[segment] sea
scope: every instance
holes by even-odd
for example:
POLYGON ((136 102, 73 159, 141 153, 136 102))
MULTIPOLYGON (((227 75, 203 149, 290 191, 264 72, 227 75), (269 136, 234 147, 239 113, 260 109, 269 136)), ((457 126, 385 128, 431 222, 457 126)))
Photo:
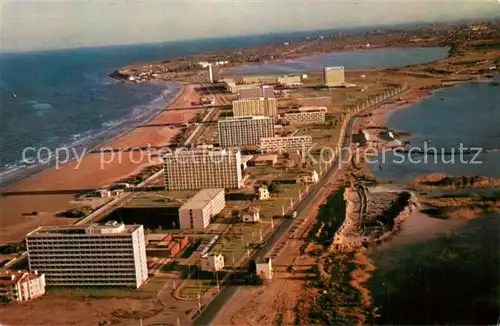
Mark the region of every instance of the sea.
MULTIPOLYGON (((117 68, 132 63, 170 59, 198 53, 236 47, 245 47, 270 43, 291 42, 324 35, 325 31, 224 38, 154 44, 118 46, 37 52, 0 54, 1 79, 0 104, 0 187, 46 168, 51 164, 29 163, 35 154, 44 161, 49 161, 49 155, 57 148, 74 148, 76 153, 81 153, 83 148, 91 148, 127 131, 153 117, 180 92, 181 85, 173 83, 157 83, 127 84, 111 78, 107 75, 117 68)), ((370 50, 353 53, 346 52, 334 54, 336 64, 345 63, 347 68, 366 67, 385 67, 412 64, 436 60, 447 56, 448 48, 407 48, 401 49, 370 50)), ((319 66, 330 62, 327 55, 308 58, 309 64, 319 66)), ((260 67, 250 67, 256 74, 260 67)), ((284 62, 285 66, 296 63, 284 62)))
MULTIPOLYGON (((372 323, 381 325, 396 324, 427 325, 431 324, 462 325, 492 325, 498 323, 500 308, 500 214, 489 214, 478 217, 472 221, 446 220, 420 214, 416 214, 403 222, 400 232, 390 241, 375 249, 371 254, 377 267, 369 284, 372 291, 373 303, 378 309, 379 317, 372 323)), ((423 142, 427 141, 430 147, 443 148, 447 154, 461 146, 480 149, 480 153, 472 160, 476 154, 464 155, 462 162, 457 155, 453 163, 451 156, 439 157, 428 155, 426 164, 424 155, 413 155, 415 161, 421 159, 421 163, 413 163, 408 160, 402 163, 390 154, 384 164, 371 164, 372 171, 378 178, 398 184, 407 184, 416 176, 431 173, 444 173, 457 176, 466 175, 482 175, 500 178, 500 88, 498 84, 500 77, 496 76, 496 81, 468 83, 436 91, 433 95, 420 102, 393 113, 388 120, 388 127, 401 133, 408 133, 408 140, 412 146, 423 148, 423 142)), ((488 196, 493 192, 500 193, 500 189, 470 190, 466 191, 479 195, 488 196)), ((450 191, 461 195, 465 191, 450 191)))
POLYGON ((493 177, 500 177, 500 85, 500 76, 496 75, 494 79, 488 81, 464 83, 456 86, 437 90, 433 95, 407 107, 396 111, 390 116, 387 122, 387 127, 408 137, 404 138, 416 149, 428 150, 430 155, 414 154, 405 156, 403 160, 390 153, 374 161, 370 168, 376 176, 382 179, 395 182, 405 182, 413 180, 417 176, 432 173, 444 173, 454 175, 481 175, 493 177), (461 147, 464 148, 462 158, 459 153, 461 147))

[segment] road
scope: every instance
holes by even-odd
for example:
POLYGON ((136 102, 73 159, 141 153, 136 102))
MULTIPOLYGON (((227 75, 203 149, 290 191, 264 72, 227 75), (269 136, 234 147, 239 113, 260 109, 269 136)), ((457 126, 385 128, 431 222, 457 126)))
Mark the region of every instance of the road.
MULTIPOLYGON (((296 223, 302 222, 302 217, 320 190, 333 180, 341 166, 339 162, 335 161, 325 175, 309 192, 296 207, 297 215, 297 219, 284 219, 271 236, 267 240, 264 246, 250 257, 250 259, 256 260, 267 256, 284 238, 296 223)), ((221 291, 208 305, 194 322, 194 325, 210 325, 213 320, 224 307, 227 302, 240 290, 241 286, 224 286, 221 291)), ((357 119, 355 118, 349 122, 346 129, 343 147, 348 148, 351 144, 352 129, 357 119)))
MULTIPOLYGON (((350 161, 350 157, 349 160, 336 160, 327 171, 325 176, 321 178, 317 184, 305 195, 296 208, 297 214, 297 219, 285 219, 276 229, 273 234, 269 237, 264 246, 249 258, 254 260, 265 257, 281 242, 285 239, 285 235, 291 230, 296 222, 298 224, 303 221, 303 214, 317 195, 320 190, 332 181, 344 163, 350 161)), ((196 320, 194 320, 194 325, 210 325, 214 319, 223 309, 225 305, 241 288, 241 286, 225 286, 217 296, 209 303, 196 320)), ((350 120, 345 129, 343 145, 343 148, 350 148, 351 144, 352 133, 353 127, 356 123, 358 118, 355 116, 350 120)), ((358 115, 371 110, 379 106, 386 101, 401 95, 409 90, 406 86, 388 97, 370 105, 361 111, 357 112, 358 115)))

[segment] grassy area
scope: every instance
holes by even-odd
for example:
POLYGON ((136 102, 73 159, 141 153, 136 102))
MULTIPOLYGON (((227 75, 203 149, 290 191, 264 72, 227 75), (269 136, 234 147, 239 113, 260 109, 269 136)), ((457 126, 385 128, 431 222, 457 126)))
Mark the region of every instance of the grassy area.
POLYGON ((314 240, 327 247, 331 242, 335 234, 335 233, 345 220, 346 208, 346 203, 343 197, 344 195, 345 187, 342 187, 340 190, 332 194, 328 197, 327 202, 320 207, 317 219, 317 222, 311 230, 308 236, 310 241, 314 240), (320 229, 321 229, 321 233, 317 234, 320 229))
POLYGON ((238 223, 233 225, 228 232, 214 247, 213 252, 219 252, 224 255, 226 266, 230 266, 235 267, 241 259, 247 255, 247 244, 251 252, 260 242, 260 235, 262 234, 263 240, 271 230, 271 224, 266 221, 261 221, 261 223, 238 223))
POLYGON ((214 280, 198 279, 187 279, 183 281, 183 285, 180 291, 180 295, 185 298, 197 299, 198 294, 201 296, 216 285, 214 280))
POLYGON ((93 299, 108 299, 112 298, 129 299, 150 299, 155 298, 157 294, 169 280, 169 278, 163 277, 151 277, 146 284, 145 284, 138 289, 132 288, 118 288, 80 287, 48 287, 46 291, 46 295, 62 295, 82 300, 93 299))
POLYGON ((326 270, 330 277, 328 280, 322 280, 317 268, 315 270, 318 276, 315 286, 323 291, 309 311, 309 323, 315 325, 353 325, 358 323, 360 314, 366 313, 357 309, 360 301, 360 294, 349 284, 351 280, 351 272, 355 270, 356 266, 352 263, 353 257, 353 253, 346 253, 333 255, 327 258, 324 265, 326 270))

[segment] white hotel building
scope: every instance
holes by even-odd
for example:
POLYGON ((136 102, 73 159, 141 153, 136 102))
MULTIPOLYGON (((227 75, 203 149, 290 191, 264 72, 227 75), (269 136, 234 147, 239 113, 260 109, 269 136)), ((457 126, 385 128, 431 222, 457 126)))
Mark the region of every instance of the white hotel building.
POLYGON ((242 183, 242 160, 240 151, 216 150, 180 150, 163 156, 164 168, 165 186, 166 190, 197 190, 209 188, 240 188, 242 183))
POLYGON ((261 149, 267 152, 279 152, 277 153, 286 152, 292 150, 306 151, 312 146, 312 137, 308 135, 304 135, 300 136, 274 137, 265 138, 261 138, 261 142, 260 145, 261 149))
POLYGON ((250 116, 248 117, 235 117, 224 119, 218 121, 218 134, 220 145, 223 147, 227 147, 259 144, 262 137, 273 137, 275 133, 274 130, 274 121, 272 117, 256 116, 250 116))
POLYGON ((45 274, 47 286, 122 286, 138 288, 147 280, 148 274, 145 244, 144 230, 142 225, 126 225, 111 221, 103 225, 56 227, 39 227, 27 235, 26 242, 28 251, 29 265, 31 271, 38 271, 45 274))
POLYGON ((212 217, 220 213, 225 206, 225 192, 223 188, 216 188, 214 189, 202 189, 194 196, 187 201, 179 210, 180 229, 191 229, 196 228, 203 229, 209 225, 212 217))

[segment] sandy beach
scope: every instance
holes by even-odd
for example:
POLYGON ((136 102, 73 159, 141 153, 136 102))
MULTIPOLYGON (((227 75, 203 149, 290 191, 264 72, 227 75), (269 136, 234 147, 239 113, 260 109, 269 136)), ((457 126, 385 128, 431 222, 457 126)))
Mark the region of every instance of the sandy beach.
MULTIPOLYGON (((21 180, 0 190, 10 195, 0 196, 0 243, 18 241, 24 237, 26 233, 41 225, 65 225, 73 223, 74 219, 56 217, 57 214, 74 206, 70 201, 74 198, 74 193, 81 190, 94 189, 107 186, 130 175, 137 173, 151 164, 148 160, 139 161, 138 152, 124 151, 120 156, 115 152, 101 152, 97 151, 86 154, 79 165, 76 160, 67 163, 58 168, 52 168, 21 180), (28 212, 38 212, 38 216, 29 216, 28 212)), ((123 148, 165 146, 169 145, 171 140, 181 131, 177 128, 170 128, 166 124, 187 122, 196 116, 197 110, 177 110, 181 108, 191 107, 191 101, 196 101, 199 95, 196 90, 199 85, 185 85, 180 94, 166 108, 145 124, 137 127, 125 134, 102 145, 111 148, 115 151, 123 148)), ((159 162, 157 158, 153 164, 159 162)))

